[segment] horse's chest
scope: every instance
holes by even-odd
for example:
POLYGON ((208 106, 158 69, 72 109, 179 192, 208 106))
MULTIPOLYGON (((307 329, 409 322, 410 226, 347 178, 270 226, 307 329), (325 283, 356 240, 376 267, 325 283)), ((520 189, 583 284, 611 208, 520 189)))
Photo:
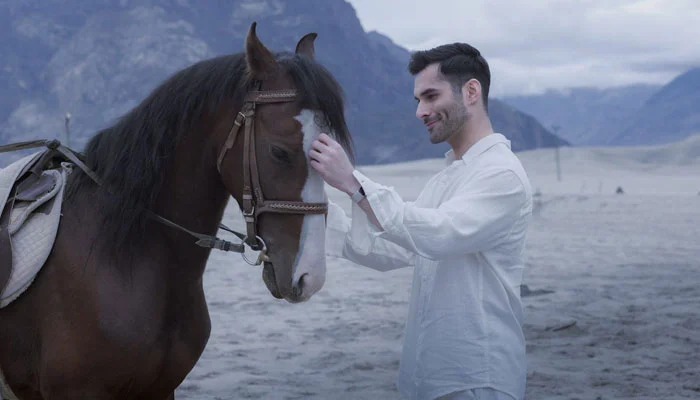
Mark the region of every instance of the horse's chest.
MULTIPOLYGON (((120 375, 125 378, 121 384, 130 386, 129 390, 139 394, 141 398, 160 398, 175 389, 185 378, 196 364, 207 343, 210 331, 210 325, 208 315, 206 319, 188 319, 187 323, 171 321, 163 325, 149 327, 149 332, 142 341, 134 342, 133 337, 129 338, 132 349, 139 349, 139 351, 130 351, 127 359, 119 365, 126 368, 120 375)), ((117 352, 124 342, 119 341, 113 341, 113 349, 117 352)))
POLYGON ((167 340, 161 342, 160 348, 159 367, 150 371, 161 371, 154 386, 177 387, 185 378, 196 364, 206 345, 210 334, 210 322, 206 307, 201 315, 195 319, 187 316, 163 331, 167 340))
POLYGON ((128 373, 145 384, 160 386, 177 386, 195 365, 208 341, 211 325, 203 293, 195 289, 187 295, 185 290, 176 290, 163 286, 133 294, 127 298, 121 298, 110 292, 101 302, 104 309, 110 311, 100 313, 100 326, 108 346, 113 347, 117 354, 123 354, 129 358, 125 364, 130 366, 128 373))

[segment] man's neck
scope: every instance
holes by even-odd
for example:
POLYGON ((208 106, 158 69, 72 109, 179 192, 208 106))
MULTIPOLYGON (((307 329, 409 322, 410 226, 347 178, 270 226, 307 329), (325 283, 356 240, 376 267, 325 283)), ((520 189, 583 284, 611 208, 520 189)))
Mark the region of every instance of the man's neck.
POLYGON ((465 125, 463 130, 452 140, 448 141, 453 150, 455 159, 459 159, 476 143, 483 138, 493 133, 493 129, 490 120, 487 115, 479 118, 474 118, 465 125))

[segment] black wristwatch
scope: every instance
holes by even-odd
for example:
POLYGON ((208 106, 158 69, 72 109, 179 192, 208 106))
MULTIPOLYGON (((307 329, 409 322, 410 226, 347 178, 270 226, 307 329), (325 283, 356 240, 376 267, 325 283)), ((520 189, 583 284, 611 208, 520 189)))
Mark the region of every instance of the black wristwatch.
POLYGON ((363 199, 366 197, 365 191, 364 190, 362 186, 360 186, 360 187, 351 197, 351 198, 354 203, 358 203, 363 199))

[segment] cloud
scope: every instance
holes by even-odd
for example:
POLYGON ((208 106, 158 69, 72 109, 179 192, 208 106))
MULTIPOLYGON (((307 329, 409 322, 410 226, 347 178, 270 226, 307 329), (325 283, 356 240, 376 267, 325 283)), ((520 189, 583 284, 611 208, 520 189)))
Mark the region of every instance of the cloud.
POLYGON ((664 84, 687 69, 700 65, 700 47, 697 40, 700 35, 700 3, 695 0, 623 0, 613 2, 605 0, 540 0, 536 2, 511 0, 472 1, 462 0, 350 0, 366 30, 376 30, 389 36, 397 43, 411 50, 423 49, 454 41, 465 41, 480 49, 491 65, 494 80, 493 95, 530 93, 581 86, 607 87, 638 83, 664 84))

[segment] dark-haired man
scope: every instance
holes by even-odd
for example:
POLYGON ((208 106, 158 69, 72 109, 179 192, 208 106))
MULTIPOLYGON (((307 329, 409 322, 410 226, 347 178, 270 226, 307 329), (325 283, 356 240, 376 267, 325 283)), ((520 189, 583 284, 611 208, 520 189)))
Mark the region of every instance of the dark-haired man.
POLYGON ((479 51, 467 44, 457 43, 413 53, 408 69, 415 78, 414 95, 417 101, 416 116, 425 123, 432 143, 447 142, 452 148, 446 155, 446 167, 431 178, 415 202, 405 202, 393 189, 377 183, 355 170, 342 148, 326 134, 313 143, 309 154, 310 162, 328 184, 350 195, 354 202, 351 219, 336 205, 331 205, 328 218, 327 248, 330 255, 340 255, 359 264, 382 271, 408 266, 415 266, 398 381, 400 393, 408 399, 520 399, 524 397, 526 376, 525 343, 522 327, 522 308, 519 290, 524 266, 522 256, 526 231, 532 209, 531 188, 526 174, 505 137, 494 132, 488 115, 489 67, 479 51))

